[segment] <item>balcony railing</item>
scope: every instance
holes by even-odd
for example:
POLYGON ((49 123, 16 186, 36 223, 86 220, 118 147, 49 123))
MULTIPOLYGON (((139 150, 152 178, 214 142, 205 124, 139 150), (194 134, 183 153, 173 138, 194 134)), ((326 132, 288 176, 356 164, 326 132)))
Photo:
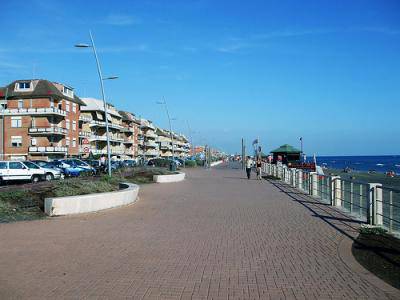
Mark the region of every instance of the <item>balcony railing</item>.
MULTIPOLYGON (((95 141, 105 141, 107 140, 107 136, 105 135, 91 135, 90 138, 90 140, 95 141)), ((123 138, 114 136, 110 136, 110 141, 113 142, 123 142, 124 140, 123 138)))
MULTIPOLYGON (((106 123, 102 121, 93 120, 90 122, 90 126, 93 127, 106 127, 106 123)), ((108 127, 112 129, 116 129, 120 130, 124 128, 124 127, 118 124, 108 122, 108 127)))
POLYGON ((68 134, 68 130, 64 128, 56 127, 32 127, 27 131, 32 135, 64 135, 68 134))
POLYGON ((91 137, 91 132, 81 131, 79 133, 79 137, 91 137))
POLYGON ((133 144, 134 142, 134 140, 130 138, 125 138, 123 142, 126 144, 133 144))
POLYGON ((65 117, 67 114, 67 112, 54 107, 52 108, 26 108, 10 109, 6 109, 3 111, 4 115, 16 115, 14 116, 21 115, 56 115, 65 117))
POLYGON ((145 143, 145 147, 152 148, 158 148, 158 144, 154 142, 149 142, 151 141, 145 143))
POLYGON ((60 153, 65 154, 68 152, 68 148, 66 147, 36 147, 33 146, 29 147, 29 152, 32 153, 60 153))
POLYGON ((80 115, 79 117, 79 121, 88 122, 90 122, 94 119, 90 116, 80 115))

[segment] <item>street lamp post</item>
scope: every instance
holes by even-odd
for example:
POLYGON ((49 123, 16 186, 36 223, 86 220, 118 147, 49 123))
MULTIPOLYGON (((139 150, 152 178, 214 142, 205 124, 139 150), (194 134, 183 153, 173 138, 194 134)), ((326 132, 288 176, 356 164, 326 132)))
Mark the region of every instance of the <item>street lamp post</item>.
POLYGON ((164 105, 168 119, 169 122, 170 136, 172 148, 172 162, 174 159, 174 145, 173 136, 171 120, 176 120, 175 118, 171 119, 169 113, 168 107, 165 98, 163 98, 163 101, 158 101, 157 104, 164 105))
POLYGON ((93 37, 91 31, 89 31, 90 38, 91 42, 91 45, 85 44, 79 44, 75 45, 75 47, 82 48, 92 48, 95 58, 97 66, 97 69, 101 87, 102 97, 104 108, 105 117, 106 131, 107 150, 108 166, 108 174, 111 178, 112 173, 111 172, 111 155, 109 131, 108 120, 108 113, 105 93, 104 86, 104 80, 110 80, 119 78, 117 76, 113 76, 104 78, 102 75, 101 68, 96 49, 93 37))

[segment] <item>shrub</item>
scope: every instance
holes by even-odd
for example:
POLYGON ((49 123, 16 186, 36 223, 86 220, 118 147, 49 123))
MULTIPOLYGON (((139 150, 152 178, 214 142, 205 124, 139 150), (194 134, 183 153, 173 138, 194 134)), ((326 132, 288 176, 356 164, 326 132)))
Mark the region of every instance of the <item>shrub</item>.
POLYGON ((387 231, 387 230, 381 227, 368 225, 363 225, 365 226, 361 226, 359 230, 360 234, 365 234, 380 235, 384 235, 387 231))
POLYGON ((188 167, 196 167, 197 165, 196 161, 192 160, 189 160, 185 161, 185 166, 188 167))
POLYGON ((204 160, 196 159, 196 161, 195 161, 197 166, 204 166, 205 161, 204 160))

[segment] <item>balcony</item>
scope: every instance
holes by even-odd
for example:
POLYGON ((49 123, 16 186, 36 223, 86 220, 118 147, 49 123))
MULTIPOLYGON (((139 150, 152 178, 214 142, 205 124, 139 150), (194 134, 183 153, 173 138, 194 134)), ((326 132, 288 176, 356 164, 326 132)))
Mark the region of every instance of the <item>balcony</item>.
POLYGON ((68 148, 66 147, 36 147, 33 146, 29 147, 29 153, 42 153, 59 154, 67 154, 68 150, 68 148))
POLYGON ((121 129, 121 132, 132 133, 134 133, 134 127, 123 127, 123 129, 121 129))
MULTIPOLYGON (((90 138, 91 141, 107 141, 107 136, 105 135, 91 135, 90 138)), ((114 136, 110 136, 110 142, 118 142, 120 143, 124 141, 124 139, 120 137, 114 136)))
POLYGON ((148 138, 156 139, 158 136, 151 131, 147 131, 144 135, 148 138))
MULTIPOLYGON (((107 149, 91 149, 92 154, 107 154, 107 149)), ((111 148, 110 153, 115 155, 124 154, 124 150, 120 149, 112 149, 111 148)))
MULTIPOLYGON (((93 127, 106 127, 106 122, 94 120, 93 119, 90 123, 90 126, 93 127)), ((112 129, 115 129, 120 130, 124 128, 124 127, 118 124, 108 122, 108 127, 112 129)))
POLYGON ((28 115, 43 116, 52 115, 64 117, 67 115, 67 112, 54 107, 52 108, 30 108, 24 109, 26 108, 10 109, 6 109, 3 111, 5 116, 6 115, 11 115, 15 116, 24 115, 28 115))
POLYGON ((157 151, 151 150, 149 150, 144 153, 146 156, 158 156, 159 154, 159 152, 157 151))
POLYGON ((79 137, 81 137, 86 138, 91 137, 91 132, 81 131, 79 131, 79 137))
POLYGON ((123 142, 125 144, 133 144, 134 142, 134 140, 130 138, 125 138, 123 142))
POLYGON ((149 141, 145 143, 145 147, 152 148, 158 148, 158 144, 154 142, 150 141, 149 141))
POLYGON ((94 119, 90 116, 86 116, 81 114, 79 117, 79 121, 87 122, 88 123, 92 121, 94 119))
POLYGON ((28 131, 30 135, 61 135, 66 136, 64 135, 68 134, 68 130, 64 128, 56 127, 30 127, 28 131))

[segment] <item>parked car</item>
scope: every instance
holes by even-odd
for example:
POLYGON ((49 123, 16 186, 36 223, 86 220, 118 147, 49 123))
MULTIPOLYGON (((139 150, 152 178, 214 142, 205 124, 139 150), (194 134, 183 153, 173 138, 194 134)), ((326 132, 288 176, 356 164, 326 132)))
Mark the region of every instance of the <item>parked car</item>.
POLYGON ((85 172, 87 171, 82 168, 81 168, 76 165, 71 163, 71 164, 66 163, 64 160, 59 160, 51 162, 56 165, 56 167, 61 169, 65 176, 72 177, 76 177, 82 175, 80 174, 85 172))
POLYGON ((39 168, 45 171, 43 179, 47 181, 50 181, 56 179, 64 179, 64 174, 59 170, 51 168, 47 168, 45 163, 43 166, 41 166, 30 161, 24 161, 23 164, 29 168, 31 169, 35 169, 39 168))
POLYGON ((67 159, 63 160, 60 160, 62 168, 66 170, 66 175, 73 176, 78 176, 84 174, 89 174, 93 175, 96 174, 96 169, 91 166, 87 163, 81 160, 77 159, 67 159))
POLYGON ((135 160, 132 160, 129 159, 125 160, 122 162, 125 167, 135 167, 137 164, 135 160))
POLYGON ((34 183, 38 182, 43 178, 45 174, 45 170, 42 169, 36 165, 32 167, 29 167, 22 162, 16 161, 0 161, 0 184, 4 183, 2 182, 21 180, 30 181, 34 183))

